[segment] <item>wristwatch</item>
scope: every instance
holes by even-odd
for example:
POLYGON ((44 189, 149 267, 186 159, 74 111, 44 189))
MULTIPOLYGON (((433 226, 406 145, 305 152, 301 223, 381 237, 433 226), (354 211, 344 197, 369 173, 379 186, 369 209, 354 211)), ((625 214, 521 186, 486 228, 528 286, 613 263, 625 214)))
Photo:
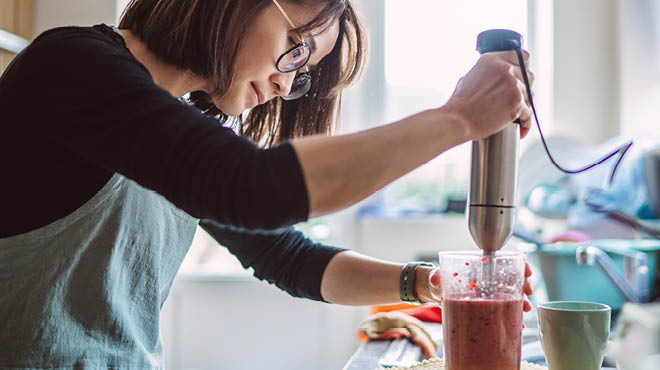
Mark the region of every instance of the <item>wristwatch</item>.
POLYGON ((420 302, 417 293, 415 289, 416 283, 416 271, 419 266, 424 266, 433 267, 434 265, 428 262, 414 261, 408 263, 403 267, 400 278, 400 297, 402 301, 407 302, 420 302))

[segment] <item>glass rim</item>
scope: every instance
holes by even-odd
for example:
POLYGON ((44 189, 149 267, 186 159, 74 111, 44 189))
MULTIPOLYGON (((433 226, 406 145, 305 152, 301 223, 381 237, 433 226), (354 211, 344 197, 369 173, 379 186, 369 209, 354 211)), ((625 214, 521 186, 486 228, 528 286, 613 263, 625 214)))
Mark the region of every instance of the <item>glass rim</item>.
MULTIPOLYGON (((445 256, 450 257, 463 257, 461 258, 469 257, 482 258, 486 255, 480 250, 478 251, 442 251, 438 252, 438 256, 441 257, 445 256)), ((517 257, 522 256, 524 257, 527 253, 523 251, 498 251, 493 255, 491 255, 488 257, 497 259, 498 258, 517 257)))
POLYGON ((537 308, 551 311, 574 312, 606 312, 611 311, 611 307, 606 304, 596 302, 582 301, 550 301, 543 303, 538 303, 537 308), (548 305, 562 305, 567 304, 583 305, 584 307, 580 308, 560 307, 553 307, 548 305))

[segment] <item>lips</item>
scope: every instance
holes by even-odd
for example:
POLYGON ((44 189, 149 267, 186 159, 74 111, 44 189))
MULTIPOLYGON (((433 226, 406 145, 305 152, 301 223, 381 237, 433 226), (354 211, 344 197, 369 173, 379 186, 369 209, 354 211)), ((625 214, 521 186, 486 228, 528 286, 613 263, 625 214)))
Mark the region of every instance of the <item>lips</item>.
POLYGON ((251 83, 251 85, 254 91, 256 99, 256 105, 260 105, 264 103, 265 103, 265 97, 258 89, 254 83, 251 83))

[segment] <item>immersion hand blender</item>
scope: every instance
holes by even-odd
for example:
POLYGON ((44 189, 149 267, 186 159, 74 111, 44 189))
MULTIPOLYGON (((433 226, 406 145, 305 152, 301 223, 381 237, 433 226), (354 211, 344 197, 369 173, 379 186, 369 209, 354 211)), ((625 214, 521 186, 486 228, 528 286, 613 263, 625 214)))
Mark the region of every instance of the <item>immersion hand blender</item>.
MULTIPOLYGON (((472 142, 471 168, 468 215, 469 230, 473 239, 479 248, 484 251, 483 281, 489 282, 493 268, 493 260, 490 256, 505 245, 512 234, 516 220, 516 192, 518 173, 518 148, 520 137, 520 121, 516 120, 507 126, 501 131, 487 138, 472 142)), ((522 38, 520 34, 509 30, 488 30, 479 34, 477 40, 477 49, 480 54, 489 52, 522 49, 522 38)))
MULTIPOLYGON (((520 136, 520 121, 516 120, 497 133, 485 139, 473 141, 472 148, 470 187, 468 203, 468 222, 471 235, 478 247, 484 251, 483 266, 483 276, 486 283, 484 294, 489 295, 488 289, 494 269, 494 260, 491 256, 503 246, 512 235, 516 220, 516 192, 518 173, 518 147, 520 136)), ((517 55, 526 88, 526 93, 531 106, 542 143, 549 159, 556 168, 567 174, 581 173, 603 163, 615 155, 620 154, 603 189, 607 190, 613 181, 617 169, 627 151, 633 145, 631 140, 594 162, 576 170, 567 170, 560 166, 553 158, 542 133, 536 112, 522 53, 522 36, 514 31, 502 29, 495 29, 481 32, 477 38, 477 50, 480 54, 499 51, 515 50, 517 55)))

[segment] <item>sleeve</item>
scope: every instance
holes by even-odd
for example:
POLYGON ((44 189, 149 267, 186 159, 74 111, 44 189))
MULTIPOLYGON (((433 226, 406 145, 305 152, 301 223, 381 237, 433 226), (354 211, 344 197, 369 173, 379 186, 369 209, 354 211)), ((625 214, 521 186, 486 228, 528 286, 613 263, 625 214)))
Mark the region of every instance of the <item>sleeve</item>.
POLYGON ((293 296, 326 302, 321 295, 321 283, 323 275, 328 264, 333 257, 346 249, 316 243, 305 237, 302 233, 291 228, 275 233, 270 233, 241 230, 210 220, 201 220, 199 225, 217 241, 235 255, 245 268, 253 267, 255 277, 275 285, 293 296))
POLYGON ((9 105, 24 107, 15 117, 18 125, 55 143, 59 146, 111 171, 120 173, 148 188, 157 191, 178 207, 195 217, 213 219, 225 224, 252 229, 273 229, 291 226, 308 218, 308 199, 301 167, 291 143, 263 150, 249 140, 220 125, 217 119, 205 116, 195 109, 184 104, 156 85, 147 70, 127 50, 118 48, 100 36, 80 35, 81 31, 62 31, 57 36, 38 39, 20 55, 11 79, 4 84, 11 90, 9 105))

